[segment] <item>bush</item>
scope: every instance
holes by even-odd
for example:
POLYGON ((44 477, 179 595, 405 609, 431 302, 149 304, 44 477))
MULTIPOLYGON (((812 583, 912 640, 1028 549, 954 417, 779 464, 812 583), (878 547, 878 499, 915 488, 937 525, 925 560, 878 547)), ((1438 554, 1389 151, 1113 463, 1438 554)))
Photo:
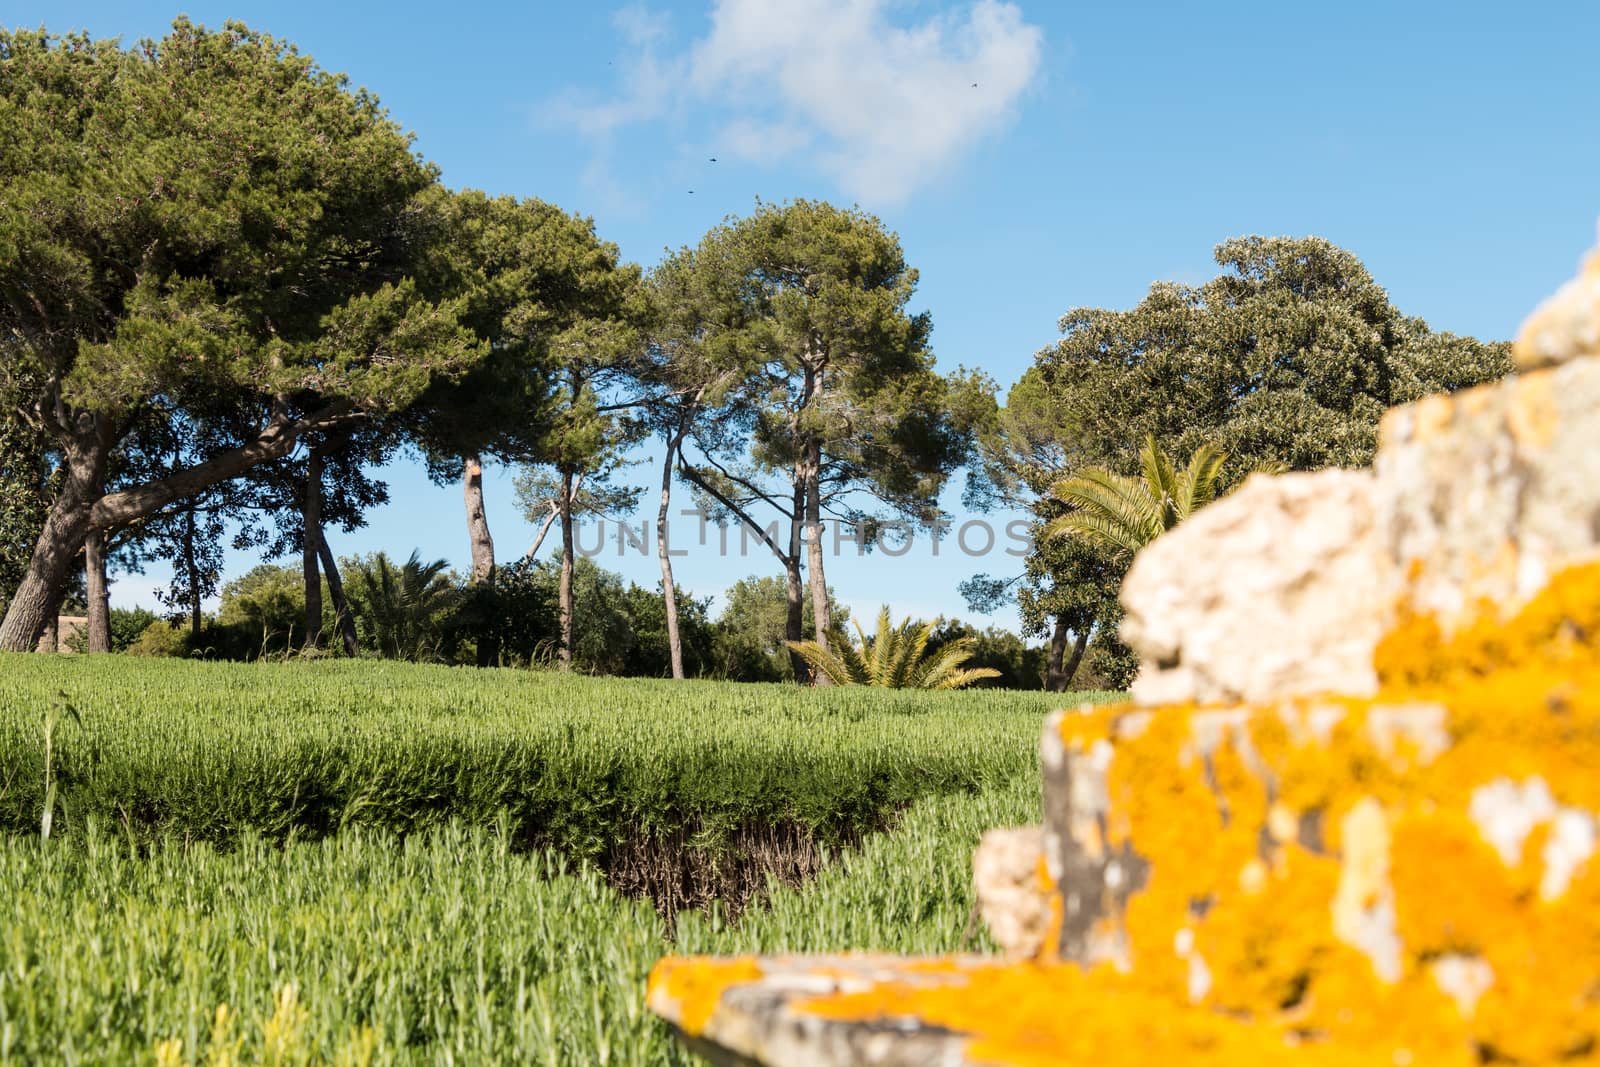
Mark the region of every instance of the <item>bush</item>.
MULTIPOLYGON (((698 846, 714 847, 741 828, 790 827, 826 846, 881 826, 900 806, 925 795, 973 790, 1032 770, 1042 718, 1054 701, 1046 695, 992 691, 934 694, 859 689, 819 690, 726 683, 584 678, 550 672, 479 671, 360 660, 248 664, 173 662, 108 657, 77 660, 65 671, 52 657, 0 656, 0 705, 14 710, 0 721, 0 763, 13 779, 0 798, 0 828, 29 833, 38 826, 44 790, 39 718, 63 692, 82 720, 57 732, 54 768, 62 804, 56 824, 67 835, 92 815, 139 832, 166 831, 221 842, 250 827, 269 836, 321 835, 355 823, 407 831, 456 819, 483 826, 506 818, 519 840, 598 857, 620 841, 699 832, 698 846)), ((175 627, 162 623, 139 639, 143 652, 179 655, 185 647, 175 627)))
MULTIPOLYGON (((665 625, 665 608, 659 585, 653 590, 644 589, 580 556, 574 566, 574 667, 581 672, 626 677, 670 677, 670 658, 665 625)), ((493 608, 504 661, 518 666, 550 663, 559 644, 559 560, 509 563, 498 571, 493 608)), ((713 629, 707 614, 710 600, 699 600, 679 590, 679 623, 686 675, 694 677, 716 676, 713 655, 713 629)))
POLYGON ((168 620, 158 620, 149 624, 125 650, 128 655, 150 657, 180 657, 188 654, 188 629, 168 620))

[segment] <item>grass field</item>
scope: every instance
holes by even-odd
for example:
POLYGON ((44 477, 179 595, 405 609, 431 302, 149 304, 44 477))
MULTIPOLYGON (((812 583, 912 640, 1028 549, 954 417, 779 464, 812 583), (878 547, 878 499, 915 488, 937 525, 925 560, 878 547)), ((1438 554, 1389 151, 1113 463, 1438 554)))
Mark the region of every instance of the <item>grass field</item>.
POLYGON ((983 828, 1038 818, 1037 735, 1049 699, 1041 694, 814 692, 775 687, 621 681, 365 663, 250 665, 0 657, 0 916, 0 1063, 576 1063, 665 1064, 688 1062, 642 1010, 643 976, 662 952, 885 950, 926 952, 956 949, 971 907, 969 852, 983 828), (755 828, 779 824, 813 846, 814 879, 777 882, 733 924, 719 905, 665 919, 649 900, 616 892, 618 840, 655 840, 655 859, 695 851, 711 866, 746 847, 755 828), (54 791, 52 837, 39 835, 46 792, 54 791), (43 737, 47 715, 56 721, 46 776, 43 737))

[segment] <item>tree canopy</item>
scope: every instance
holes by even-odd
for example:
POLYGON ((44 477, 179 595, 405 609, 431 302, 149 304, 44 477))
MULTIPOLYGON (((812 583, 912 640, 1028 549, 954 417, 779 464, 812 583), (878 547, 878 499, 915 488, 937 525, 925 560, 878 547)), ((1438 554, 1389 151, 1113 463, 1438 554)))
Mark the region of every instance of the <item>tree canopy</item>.
POLYGON ((291 46, 234 22, 212 32, 180 18, 166 37, 123 50, 117 42, 28 31, 0 32, 0 123, 8 135, 0 160, 0 299, 1 389, 29 388, 21 411, 61 454, 65 478, 0 631, 0 648, 27 648, 53 609, 72 558, 91 530, 110 529, 288 452, 302 435, 405 406, 438 377, 462 373, 483 354, 475 338, 457 324, 455 307, 425 299, 409 276, 427 221, 418 198, 437 178, 370 94, 319 68, 291 46), (110 455, 141 414, 153 406, 229 432, 228 446, 181 471, 107 494, 104 489, 110 455))
MULTIPOLYGON (((1458 389, 1498 378, 1511 370, 1508 345, 1432 331, 1423 320, 1400 313, 1356 257, 1322 238, 1250 237, 1228 240, 1215 249, 1220 274, 1199 287, 1158 282, 1132 310, 1073 308, 1060 319, 1061 341, 1041 351, 979 435, 989 498, 1030 508, 1040 536, 1073 505, 1052 498, 1051 487, 1097 468, 1109 477, 1139 474, 1141 441, 1182 456, 1213 448, 1230 456, 1217 490, 1224 491, 1253 469, 1311 469, 1368 465, 1375 453, 1378 421, 1387 408, 1435 392, 1458 389)), ((1081 659, 1091 631, 1112 631, 1120 615, 1114 596, 1132 556, 1125 548, 1037 536, 1023 574, 968 582, 969 600, 986 606, 1015 591, 1026 625, 1035 632, 1052 632, 1052 677, 1058 681, 1081 659), (1062 664, 1068 631, 1075 635, 1072 661, 1062 664)), ((1127 658, 1110 640, 1111 661, 1127 658)))
POLYGON ((730 380, 716 388, 726 410, 693 436, 698 454, 681 469, 715 511, 757 532, 786 569, 789 640, 799 639, 802 560, 809 579, 814 641, 826 647, 832 627, 826 589, 822 527, 825 521, 853 522, 870 535, 875 505, 917 522, 933 521, 943 481, 970 455, 972 391, 982 391, 982 380, 966 374, 939 376, 929 344, 931 317, 908 310, 918 273, 906 263, 898 238, 870 214, 802 200, 783 205, 762 204, 747 218, 729 220, 669 264, 691 325, 700 323, 695 352, 712 373, 727 372, 730 380), (777 515, 771 527, 759 519, 777 515))
POLYGON ((1228 240, 1215 249, 1221 274, 1200 287, 1158 282, 1131 311, 1074 308, 1060 319, 1061 341, 1042 351, 1009 396, 1004 449, 1014 473, 1030 484, 1092 465, 1134 474, 1140 443, 1150 434, 1169 452, 1187 455, 1208 444, 1230 455, 1235 476, 1259 466, 1281 464, 1294 470, 1364 466, 1373 460, 1378 419, 1390 406, 1499 378, 1511 370, 1508 345, 1432 331, 1422 319, 1402 315, 1356 257, 1322 238, 1251 237, 1228 240))

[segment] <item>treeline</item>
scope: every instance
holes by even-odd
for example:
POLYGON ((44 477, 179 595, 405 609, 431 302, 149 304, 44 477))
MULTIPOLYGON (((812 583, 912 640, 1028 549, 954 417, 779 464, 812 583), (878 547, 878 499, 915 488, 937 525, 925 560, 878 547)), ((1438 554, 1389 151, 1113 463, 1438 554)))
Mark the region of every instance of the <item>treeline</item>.
MULTIPOLYGON (((522 562, 502 569, 495 599, 488 608, 469 581, 449 570, 445 561, 393 560, 384 553, 338 560, 346 581, 351 623, 364 654, 426 663, 471 664, 477 661, 476 643, 486 631, 494 635, 503 665, 543 668, 555 664, 560 637, 556 623, 560 568, 555 561, 522 562)), ((145 656, 241 661, 303 657, 305 610, 303 577, 298 568, 264 564, 222 586, 219 611, 203 614, 198 629, 142 608, 112 608, 109 613, 110 651, 145 656)), ((724 606, 713 616, 710 598, 682 597, 679 615, 685 671, 691 677, 750 682, 793 682, 792 663, 784 644, 785 598, 781 579, 753 576, 735 582, 723 596, 724 606)), ((647 589, 580 557, 574 571, 574 597, 581 607, 574 624, 573 668, 584 673, 628 677, 670 677, 670 661, 661 588, 647 589)), ((930 657, 957 641, 966 641, 973 652, 967 667, 993 669, 999 676, 976 684, 1018 690, 1043 689, 1045 653, 1009 631, 943 619, 927 644, 930 657)), ((323 586, 321 630, 334 633, 340 622, 323 586)), ((79 632, 66 639, 69 651, 87 652, 87 635, 79 632)), ((1080 675, 1080 688, 1095 689, 1099 673, 1091 666, 1080 675)), ((849 613, 834 601, 833 617, 844 620, 849 613)), ((323 655, 343 655, 337 643, 323 655)))
MULTIPOLYGON (((576 656, 574 521, 633 502, 637 491, 612 479, 625 452, 652 437, 660 445, 661 524, 674 486, 685 481, 721 519, 749 526, 785 574, 785 638, 827 642, 832 630, 822 551, 823 524, 889 514, 930 522, 943 481, 970 456, 975 426, 993 392, 978 375, 935 373, 927 316, 906 310, 917 279, 894 236, 869 214, 810 202, 760 206, 644 272, 597 235, 591 222, 539 201, 448 190, 368 92, 356 92, 284 43, 233 22, 215 33, 180 19, 166 38, 124 50, 113 42, 24 31, 0 35, 0 96, 10 137, 0 167, 6 241, 0 246, 6 409, 18 418, 7 472, 37 505, 17 556, 0 648, 31 649, 84 567, 91 648, 108 648, 107 560, 164 557, 180 576, 172 600, 196 606, 217 589, 221 537, 302 556, 306 646, 355 645, 360 634, 322 629, 323 579, 342 619, 343 582, 327 532, 353 528, 384 491, 364 471, 404 449, 423 455, 436 477, 463 485, 473 588, 493 591, 499 578, 480 476, 489 461, 529 469, 529 507, 546 512, 560 546, 556 662, 568 668, 576 656)), ((686 674, 670 556, 660 557, 670 673, 686 674)), ((474 642, 480 665, 501 662, 494 629, 474 642)))
MULTIPOLYGON (((967 504, 1025 506, 1041 532, 1077 505, 1054 488, 1090 468, 1133 474, 1146 437, 1180 457, 1207 445, 1230 455, 1223 482, 1265 465, 1299 470, 1369 461, 1380 415, 1389 405, 1506 373, 1505 347, 1440 333, 1396 310, 1356 257, 1320 239, 1244 238, 1220 246, 1220 276, 1200 287, 1160 284, 1132 311, 1074 309, 1000 407, 995 384, 976 371, 936 372, 929 314, 910 310, 917 279, 896 237, 871 215, 818 202, 760 203, 649 269, 625 262, 591 222, 544 202, 448 188, 376 101, 283 42, 234 22, 212 32, 180 18, 166 38, 134 45, 24 30, 0 38, 0 537, 0 649, 29 650, 70 598, 86 603, 90 650, 112 648, 107 572, 166 560, 175 576, 165 606, 186 616, 187 648, 206 648, 203 603, 222 591, 226 544, 299 560, 299 649, 401 655, 376 622, 363 630, 358 581, 333 548, 388 492, 369 472, 403 452, 422 457, 436 481, 460 485, 472 566, 450 584, 455 642, 446 656, 490 667, 550 655, 558 666, 690 676, 705 671, 704 608, 677 594, 666 524, 677 491, 770 552, 784 642, 837 640, 824 549, 839 523, 868 545, 894 524, 927 528, 952 474, 967 469, 967 504), (577 522, 634 508, 647 488, 628 483, 624 459, 648 444, 660 463, 650 478, 661 589, 613 597, 639 606, 617 617, 583 601, 612 595, 574 553, 577 522), (559 562, 500 565, 481 486, 485 464, 515 467, 523 509, 559 550, 559 562), (637 662, 583 651, 583 627, 622 616, 634 630, 637 662)), ((977 576, 965 588, 978 611, 1014 598, 1030 635, 1048 637, 1047 686, 1062 690, 1090 662, 1101 686, 1125 680, 1132 662, 1115 639, 1117 589, 1130 555, 1081 537, 1041 537, 1021 573, 977 576)), ((780 643, 788 677, 808 678, 807 663, 780 643)), ((721 664, 711 674, 766 676, 721 664)))

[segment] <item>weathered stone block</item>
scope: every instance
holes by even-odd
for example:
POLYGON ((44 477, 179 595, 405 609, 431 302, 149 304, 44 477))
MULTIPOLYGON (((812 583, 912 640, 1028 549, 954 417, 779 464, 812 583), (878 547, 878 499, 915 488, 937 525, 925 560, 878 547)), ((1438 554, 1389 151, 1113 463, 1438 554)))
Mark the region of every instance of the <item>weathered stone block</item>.
POLYGON ((1387 606, 1373 509, 1373 478, 1366 472, 1334 471, 1252 478, 1237 491, 1202 510, 1139 554, 1121 590, 1125 614, 1120 636, 1141 654, 1142 666, 1132 694, 1137 703, 1151 705, 1191 702, 1225 703, 1268 699, 1286 693, 1324 692, 1369 693, 1377 688, 1371 653, 1385 626, 1387 606))
POLYGON ((1168 1063, 1194 1067, 1253 1065, 1561 1065, 1600 1063, 1600 475, 1600 257, 1532 319, 1517 346, 1524 377, 1399 409, 1385 420, 1377 470, 1255 480, 1155 543, 1138 559, 1125 587, 1129 636, 1146 659, 1134 704, 1055 715, 1044 732, 1044 828, 991 834, 974 860, 983 912, 1004 945, 1027 960, 663 960, 651 981, 650 1004, 696 1046, 725 1063, 1007 1065, 1168 1063))
POLYGON ((778 1067, 921 1067, 926 1064, 962 1067, 973 1062, 964 1056, 968 1036, 943 1028, 879 1017, 839 1019, 811 1009, 830 998, 855 996, 892 982, 935 987, 993 963, 975 958, 920 965, 891 955, 723 960, 663 960, 652 973, 647 998, 650 1009, 673 1025, 683 1042, 714 1064, 778 1067))
POLYGON ((1600 355, 1600 249, 1587 256, 1578 276, 1564 285, 1533 312, 1520 331, 1514 346, 1514 357, 1518 368, 1529 369, 1555 364, 1579 357, 1600 355))
POLYGON ((1384 418, 1374 473, 1337 471, 1254 479, 1151 544, 1137 558, 1123 587, 1123 637, 1142 657, 1132 696, 1142 705, 1242 703, 1321 693, 1369 695, 1377 688, 1372 659, 1380 637, 1408 615, 1431 616, 1447 634, 1490 604, 1514 612, 1562 569, 1600 557, 1600 482, 1591 465, 1600 450, 1600 358, 1581 358, 1494 384, 1397 408, 1384 418))
MULTIPOLYGON (((1460 627, 1453 637, 1429 628, 1424 671, 1390 671, 1377 697, 1286 699, 1233 708, 1091 709, 1054 716, 1044 737, 1046 863, 1062 900, 1055 955, 1085 965, 1106 964, 1179 1001, 1258 1020, 1286 1018, 1338 1045, 1381 1031, 1409 1047, 1449 1045, 1449 1033, 1473 1056, 1552 1064, 1575 1050, 1600 1048, 1600 876, 1600 658, 1593 635, 1600 612, 1600 563, 1561 573, 1513 618, 1460 627)), ((1419 633, 1403 629, 1385 640, 1404 643, 1419 633)))
POLYGON ((1045 865, 1042 827, 992 829, 984 834, 973 856, 974 885, 982 918, 992 937, 1008 958, 1031 958, 1039 955, 1052 924, 1053 885, 1045 865))
POLYGON ((1600 451, 1600 359, 1585 358, 1450 396, 1437 396, 1392 411, 1382 424, 1375 478, 1379 536, 1382 542, 1386 599, 1415 613, 1434 616, 1447 631, 1477 612, 1484 601, 1511 613, 1544 587, 1556 571, 1600 556, 1600 481, 1593 464, 1600 451))

